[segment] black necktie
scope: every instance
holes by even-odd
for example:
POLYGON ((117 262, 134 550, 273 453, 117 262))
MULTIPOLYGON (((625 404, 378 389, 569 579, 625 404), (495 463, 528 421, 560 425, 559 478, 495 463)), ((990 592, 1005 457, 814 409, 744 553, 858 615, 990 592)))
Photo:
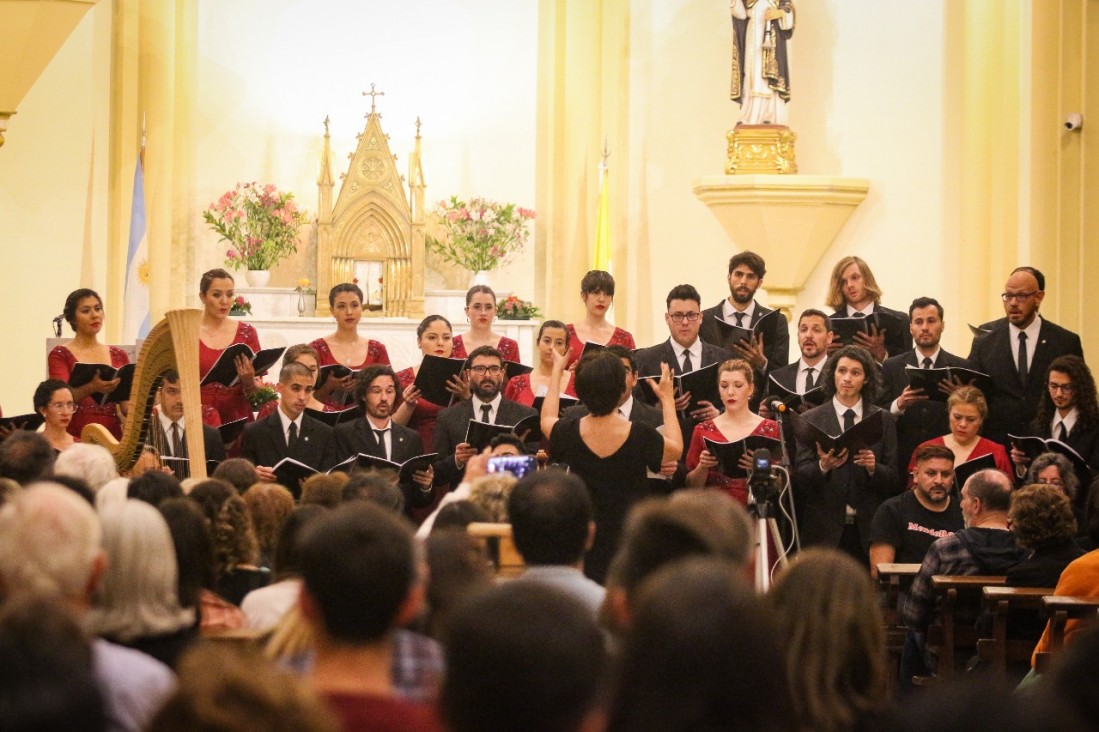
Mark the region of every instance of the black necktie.
POLYGON ((172 452, 172 457, 183 457, 182 451, 183 452, 179 425, 178 422, 173 422, 171 426, 172 452))
POLYGON ((1059 423, 1058 430, 1058 434, 1056 439, 1061 442, 1067 442, 1067 430, 1065 425, 1063 421, 1059 423))
POLYGON ((1027 336, 1025 332, 1020 332, 1018 338, 1019 338, 1018 355, 1018 368, 1020 379, 1025 387, 1028 379, 1028 363, 1026 342, 1027 336))
POLYGON ((856 412, 852 409, 847 409, 843 415, 843 431, 846 432, 854 427, 856 412))
POLYGON ((291 449, 295 446, 298 438, 298 429, 296 423, 292 422, 288 429, 287 446, 291 449))
POLYGON ((737 327, 743 327, 743 320, 746 314, 742 312, 737 312, 733 314, 736 319, 736 323, 737 327))
POLYGON ((483 404, 481 407, 482 418, 481 421, 485 423, 492 424, 491 413, 491 409, 492 409, 490 404, 483 404))
POLYGON ((928 357, 924 357, 922 363, 923 369, 930 369, 932 366, 932 360, 928 357))
POLYGON ((389 460, 388 450, 387 452, 384 436, 387 430, 375 430, 372 431, 375 433, 381 457, 389 460))
POLYGON ((693 365, 691 360, 691 356, 689 351, 685 350, 684 352, 682 368, 683 368, 683 373, 688 373, 693 371, 693 365))
POLYGON ((805 391, 809 391, 815 387, 814 377, 815 367, 810 367, 806 369, 805 384, 805 391))

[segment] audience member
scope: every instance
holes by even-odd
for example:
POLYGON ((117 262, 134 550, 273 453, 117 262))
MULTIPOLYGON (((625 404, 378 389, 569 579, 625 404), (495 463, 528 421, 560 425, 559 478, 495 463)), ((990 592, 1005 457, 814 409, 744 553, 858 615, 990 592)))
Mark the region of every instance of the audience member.
POLYGON ((1057 357, 1065 355, 1083 356, 1079 336, 1043 318, 1038 312, 1045 295, 1045 277, 1038 269, 1024 266, 1016 268, 1008 278, 1002 298, 1006 317, 980 326, 986 332, 974 337, 968 359, 975 369, 990 376, 993 384, 989 399, 989 413, 984 435, 1004 445, 1008 434, 1027 434, 1043 397, 1048 390, 1045 378, 1051 364, 1057 357))
POLYGON ((93 491, 97 491, 107 482, 119 477, 115 459, 107 449, 98 445, 78 443, 59 455, 54 463, 53 472, 57 475, 67 475, 79 478, 85 481, 93 491))
POLYGON ((583 480, 555 468, 528 474, 515 485, 508 500, 507 509, 515 545, 527 568, 518 580, 523 583, 535 582, 552 587, 577 599, 597 615, 605 598, 604 588, 583 574, 584 556, 593 543, 596 527, 593 517, 593 506, 583 480))
POLYGON ((610 732, 687 732, 693 730, 724 730, 791 731, 799 729, 795 719, 779 637, 771 617, 735 564, 713 557, 694 556, 664 566, 644 582, 638 594, 635 614, 618 658, 606 729, 610 732))
POLYGON ((341 472, 333 473, 317 473, 302 481, 300 504, 315 504, 327 508, 335 508, 341 503, 343 487, 347 484, 348 474, 341 472))
POLYGON ((888 705, 888 686, 884 634, 875 588, 863 568, 849 556, 836 550, 813 548, 800 553, 786 570, 780 573, 766 600, 785 648, 787 675, 798 729, 826 732, 841 732, 873 728, 888 705))
POLYGON ((95 597, 87 624, 96 634, 112 642, 138 650, 174 668, 182 651, 197 639, 195 611, 181 607, 178 597, 178 569, 170 531, 163 517, 154 507, 143 501, 128 500, 101 511, 102 543, 108 564, 103 581, 95 597))
POLYGON ((284 524, 295 508, 293 497, 289 490, 283 486, 272 483, 257 483, 244 491, 242 496, 252 522, 259 550, 259 558, 258 563, 259 567, 271 568, 279 536, 284 524))
POLYGON ((602 636, 590 612, 577 601, 550 588, 533 584, 506 583, 477 594, 457 609, 451 620, 446 651, 447 674, 438 705, 450 732, 570 732, 593 728, 606 662, 602 636))
POLYGON ((236 457, 228 459, 217 466, 210 477, 222 480, 232 485, 238 492, 242 494, 259 481, 254 464, 245 458, 236 457))
POLYGON ((1070 500, 1062 490, 1052 485, 1033 484, 1024 486, 1013 493, 1007 520, 1019 546, 1031 553, 1006 571, 1006 584, 1010 586, 1035 587, 1055 587, 1067 565, 1084 554, 1074 543, 1077 528, 1070 500))
POLYGON ((341 493, 341 501, 345 503, 356 500, 366 500, 371 501, 399 515, 404 515, 404 493, 395 485, 392 480, 374 471, 357 471, 350 476, 341 493))
POLYGON ((447 503, 440 507, 439 511, 434 515, 434 520, 427 535, 440 531, 455 529, 465 530, 470 523, 492 523, 492 517, 483 507, 467 499, 447 503))
MULTIPOLYGON (((20 596, 31 596, 61 603, 83 622, 91 608, 92 596, 106 569, 105 555, 100 545, 100 525, 96 514, 86 502, 67 489, 47 484, 39 484, 22 492, 0 510, 0 583, 7 603, 20 596)), ((92 642, 93 665, 98 683, 105 700, 109 729, 142 731, 154 712, 174 687, 175 677, 167 666, 139 652, 99 639, 92 642)))
POLYGON ((53 465, 54 454, 48 442, 40 434, 22 430, 18 430, 0 443, 0 477, 10 478, 22 485, 27 485, 48 475, 53 465))
POLYGON ((184 495, 178 479, 173 475, 158 471, 148 471, 136 477, 131 478, 127 485, 127 498, 143 501, 155 507, 162 501, 169 498, 178 498, 184 495))
MULTIPOLYGON (((103 490, 98 493, 94 492, 83 479, 71 476, 50 475, 43 480, 70 490, 83 499, 91 506, 95 507, 103 490)), ((128 480, 120 478, 113 481, 109 481, 107 485, 114 483, 121 486, 121 493, 124 498, 128 485, 128 480)))
POLYGON ((270 571, 258 566, 258 546, 247 508, 243 500, 229 484, 212 478, 195 487, 188 497, 202 508, 213 542, 217 569, 215 586, 217 594, 237 606, 247 593, 267 584, 270 578, 270 571))
POLYGON ((455 608, 476 594, 493 586, 494 575, 490 558, 486 550, 485 542, 456 527, 434 530, 424 543, 424 547, 429 579, 426 589, 426 617, 424 626, 428 635, 445 645, 451 616, 455 608))
POLYGON ((272 583, 251 591, 243 599, 240 605, 248 627, 258 630, 267 630, 275 626, 296 603, 301 588, 298 540, 307 524, 326 514, 327 509, 317 504, 300 506, 292 511, 279 527, 279 534, 274 545, 272 583))
POLYGON ((129 482, 129 478, 121 477, 117 477, 108 481, 98 488, 94 494, 94 505, 97 511, 101 514, 107 507, 117 505, 127 500, 129 482))

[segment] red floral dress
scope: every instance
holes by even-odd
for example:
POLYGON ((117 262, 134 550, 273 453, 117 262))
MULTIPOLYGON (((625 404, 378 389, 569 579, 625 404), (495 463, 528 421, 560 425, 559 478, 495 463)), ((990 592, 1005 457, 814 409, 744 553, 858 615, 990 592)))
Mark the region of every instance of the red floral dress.
MULTIPOLYGON (((505 361, 520 362, 519 346, 515 340, 502 336, 496 346, 505 361)), ((453 348, 451 358, 469 358, 461 335, 457 335, 453 337, 453 348)))
MULTIPOLYGON (((704 438, 708 437, 715 442, 729 442, 728 438, 718 429, 711 419, 697 425, 693 431, 689 448, 685 460, 687 471, 692 470, 698 466, 702 452, 705 448, 704 438)), ((748 505, 748 480, 730 478, 714 470, 709 470, 705 485, 720 488, 743 505, 748 505)), ((780 433, 777 423, 769 419, 763 419, 750 434, 752 435, 780 439, 780 433)))
MULTIPOLYGON (((348 367, 354 370, 359 370, 367 366, 377 364, 390 365, 390 359, 385 345, 379 341, 368 339, 367 355, 365 361, 358 366, 348 367)), ((308 344, 317 351, 319 358, 319 366, 340 364, 324 338, 319 338, 308 344)), ((346 408, 348 404, 344 402, 344 395, 339 392, 332 392, 327 400, 320 400, 334 411, 346 408)))
MULTIPOLYGON (((79 402, 67 430, 73 436, 79 438, 83 427, 88 424, 102 424, 117 439, 121 439, 122 426, 117 414, 117 404, 111 403, 101 406, 96 401, 95 396, 88 396, 79 402)), ((75 355, 65 346, 61 345, 52 349, 48 356, 48 370, 50 378, 69 382, 72 370, 77 362, 75 355)), ((124 349, 113 346, 109 346, 112 367, 116 368, 130 363, 124 349)))
MULTIPOLYGON (((568 365, 569 367, 578 360, 584 347, 584 343, 579 338, 575 329, 574 324, 567 324, 566 328, 568 335, 568 346, 572 351, 568 365)), ((616 345, 624 347, 632 351, 636 349, 635 341, 632 335, 627 331, 616 326, 612 335, 605 345, 616 345)))
MULTIPOLYGON (((239 382, 232 387, 226 387, 221 384, 211 384, 201 387, 201 402, 217 411, 222 424, 245 418, 248 422, 253 420, 253 411, 250 403, 244 393, 243 385, 239 382)), ((255 353, 261 349, 255 327, 240 320, 237 324, 237 331, 231 344, 246 343, 255 353)), ((200 340, 199 345, 199 373, 200 381, 208 373, 224 350, 210 348, 200 340)))
MULTIPOLYGON (((429 452, 433 449, 436 424, 438 415, 445 407, 435 404, 424 398, 420 398, 417 402, 407 426, 417 431, 421 437, 424 451, 429 452)), ((414 370, 410 367, 396 373, 398 384, 398 392, 397 407, 403 401, 400 396, 415 380, 414 370)))

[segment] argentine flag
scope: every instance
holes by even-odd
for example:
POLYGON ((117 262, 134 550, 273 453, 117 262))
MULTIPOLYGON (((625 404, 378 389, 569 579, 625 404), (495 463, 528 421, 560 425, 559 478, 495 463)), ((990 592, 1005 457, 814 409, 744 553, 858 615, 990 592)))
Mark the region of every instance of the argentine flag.
POLYGON ((150 321, 149 275, 148 266, 148 245, 146 233, 146 214, 144 194, 143 161, 140 155, 135 169, 127 259, 126 280, 124 294, 123 343, 132 343, 147 336, 151 326, 150 321))

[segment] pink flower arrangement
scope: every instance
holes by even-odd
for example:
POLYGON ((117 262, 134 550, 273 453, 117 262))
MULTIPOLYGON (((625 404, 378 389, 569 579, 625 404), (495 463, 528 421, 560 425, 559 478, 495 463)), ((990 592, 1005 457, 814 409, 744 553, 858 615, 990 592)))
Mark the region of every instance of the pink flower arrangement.
POLYGON ((280 193, 273 184, 240 183, 222 195, 203 212, 203 218, 218 235, 231 246, 226 253, 226 265, 233 269, 267 270, 271 268, 288 255, 297 251, 298 230, 307 220, 306 213, 298 208, 291 193, 280 193))
POLYGON ((447 235, 439 238, 429 235, 426 239, 428 249, 446 260, 471 271, 490 271, 510 261, 514 254, 522 250, 530 234, 528 223, 535 218, 535 211, 509 203, 499 203, 482 198, 475 198, 465 201, 453 196, 447 201, 440 201, 433 212, 435 220, 447 235))

